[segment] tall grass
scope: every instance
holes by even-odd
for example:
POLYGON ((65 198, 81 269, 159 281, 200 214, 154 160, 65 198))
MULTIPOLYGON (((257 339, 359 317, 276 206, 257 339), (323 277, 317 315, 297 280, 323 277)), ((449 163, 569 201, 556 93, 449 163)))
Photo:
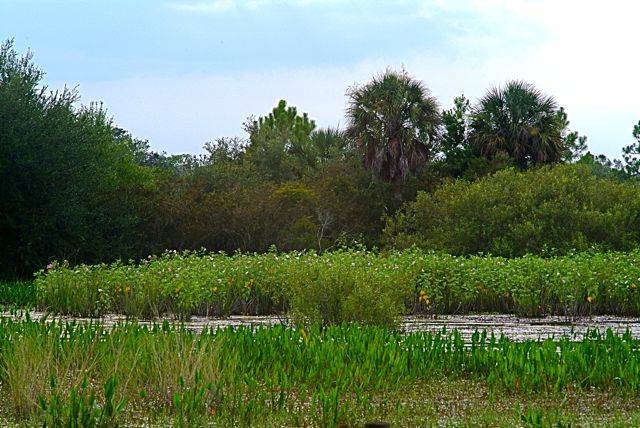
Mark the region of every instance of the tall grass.
POLYGON ((9 281, 7 282, 0 282, 0 305, 24 307, 27 306, 34 306, 37 302, 37 287, 34 281, 9 281))
POLYGON ((289 312, 300 321, 327 325, 348 321, 391 325, 400 314, 411 313, 443 314, 476 311, 505 312, 528 316, 554 314, 570 316, 597 314, 640 316, 640 251, 625 253, 581 253, 567 256, 546 258, 530 256, 514 259, 488 256, 458 257, 429 253, 415 249, 381 254, 358 250, 328 252, 321 255, 311 252, 252 254, 170 253, 127 264, 69 266, 65 263, 52 265, 51 269, 41 271, 36 278, 40 307, 57 313, 95 317, 112 311, 134 317, 152 318, 167 314, 185 318, 192 315, 267 314, 289 312))
POLYGON ((92 411, 111 403, 110 422, 165 417, 177 425, 192 426, 205 420, 216 421, 224 426, 249 426, 271 420, 285 425, 342 426, 358 425, 381 404, 375 398, 402 393, 420 383, 467 379, 487 384, 489 391, 527 394, 603 390, 620 397, 636 395, 640 389, 640 342, 627 335, 591 333, 579 343, 564 339, 516 343, 478 331, 466 343, 457 332, 401 334, 384 328, 350 325, 293 329, 282 326, 259 329, 244 328, 206 331, 200 335, 169 324, 148 328, 129 323, 108 330, 96 324, 73 324, 5 321, 0 321, 0 398, 3 409, 19 420, 44 420, 61 414, 68 419, 81 416, 99 418, 101 413, 92 411), (75 403, 75 413, 63 410, 75 403), (52 416, 52 407, 62 409, 52 416))

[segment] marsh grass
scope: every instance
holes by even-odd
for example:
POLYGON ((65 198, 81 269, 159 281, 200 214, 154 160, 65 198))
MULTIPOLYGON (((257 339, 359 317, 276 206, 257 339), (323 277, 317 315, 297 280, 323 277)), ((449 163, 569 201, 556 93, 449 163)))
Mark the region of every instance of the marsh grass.
POLYGON ((101 388, 112 379, 118 380, 113 384, 113 400, 119 402, 126 399, 130 406, 129 410, 134 410, 138 407, 163 409, 171 407, 176 396, 205 379, 212 384, 216 382, 217 362, 215 349, 216 343, 186 331, 162 330, 157 326, 155 332, 133 325, 122 325, 111 330, 107 330, 95 324, 55 323, 38 323, 32 322, 14 323, 2 321, 2 395, 5 408, 16 417, 25 418, 38 413, 40 400, 52 397, 69 401, 74 387, 76 396, 81 392, 100 395, 101 388), (81 387, 88 378, 89 384, 81 387))
POLYGON ((0 282, 0 305, 20 307, 35 306, 37 302, 37 287, 34 281, 9 281, 5 282, 0 282))
POLYGON ((489 256, 455 257, 412 249, 401 252, 377 253, 361 250, 347 250, 323 253, 305 252, 227 255, 214 253, 170 253, 126 264, 72 266, 54 263, 51 268, 38 274, 36 279, 39 307, 55 313, 91 317, 117 312, 133 318, 155 318, 168 315, 184 320, 193 315, 224 316, 232 314, 290 314, 301 324, 338 324, 345 321, 393 326, 402 314, 462 314, 470 312, 514 313, 521 316, 560 315, 570 317, 601 314, 629 316, 640 316, 640 252, 618 253, 582 253, 559 257, 544 258, 533 256, 510 259, 489 256))
MULTIPOLYGON (((601 397, 611 408, 599 409, 599 414, 620 410, 625 415, 638 409, 633 404, 640 387, 640 343, 628 335, 600 334, 594 331, 578 343, 565 339, 516 343, 479 332, 465 342, 457 332, 401 334, 391 329, 353 324, 329 327, 313 326, 295 329, 282 326, 255 329, 247 328, 210 330, 197 334, 168 323, 147 327, 127 323, 110 329, 91 324, 2 320, 0 324, 1 404, 6 416, 16 421, 44 421, 53 403, 61 409, 58 414, 75 414, 68 409, 83 402, 84 414, 97 420, 108 401, 120 411, 110 413, 109 422, 154 424, 164 420, 178 426, 217 424, 221 426, 356 426, 371 418, 383 418, 409 424, 415 422, 436 423, 443 418, 464 420, 484 402, 499 401, 513 422, 528 417, 554 421, 572 420, 581 404, 556 406, 566 397, 565 404, 583 395, 601 397), (438 388, 447 390, 454 398, 438 401, 438 388)), ((487 421, 499 412, 486 413, 487 421)))

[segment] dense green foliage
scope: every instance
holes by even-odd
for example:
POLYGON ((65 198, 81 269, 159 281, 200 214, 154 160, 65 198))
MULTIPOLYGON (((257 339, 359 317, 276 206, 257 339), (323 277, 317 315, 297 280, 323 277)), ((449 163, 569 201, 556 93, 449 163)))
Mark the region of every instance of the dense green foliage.
POLYGON ((46 260, 55 257, 89 261, 112 260, 125 255, 135 254, 140 242, 142 213, 145 203, 145 171, 136 165, 126 144, 116 139, 113 127, 101 108, 93 107, 76 110, 73 106, 78 94, 71 90, 49 93, 39 86, 43 73, 31 64, 31 56, 19 57, 13 49, 11 42, 5 42, 0 48, 0 242, 0 275, 33 273, 46 260))
MULTIPOLYGON (((169 249, 198 249, 202 247, 230 252, 237 250, 265 252, 274 244, 279 250, 322 249, 334 247, 338 244, 359 241, 369 245, 379 244, 383 223, 382 216, 389 207, 399 206, 392 199, 391 189, 384 183, 372 183, 367 173, 352 159, 347 161, 326 163, 316 173, 298 180, 277 183, 261 178, 252 164, 232 161, 220 161, 200 167, 187 177, 170 177, 162 181, 154 202, 153 216, 148 226, 148 236, 155 253, 169 249)), ((415 192, 408 189, 407 193, 414 196, 415 192)))
POLYGON ((580 165, 538 169, 527 172, 504 170, 473 182, 459 180, 444 184, 433 193, 419 192, 418 197, 387 224, 386 233, 394 246, 409 246, 413 244, 458 255, 482 252, 510 257, 533 253, 562 253, 585 250, 593 246, 607 250, 627 250, 637 247, 640 242, 640 188, 633 183, 595 177, 589 167, 580 165))
POLYGON ((634 126, 632 134, 636 141, 630 145, 622 148, 623 158, 625 162, 625 169, 626 173, 633 177, 640 178, 640 121, 634 126))
POLYGON ((640 283, 639 252, 625 253, 580 253, 562 257, 541 258, 533 256, 511 259, 496 257, 463 257, 443 256, 430 258, 419 280, 419 286, 431 299, 431 310, 435 313, 504 312, 528 316, 539 316, 555 314, 570 317, 597 314, 614 314, 636 316, 640 315, 640 298, 638 289, 640 283))
POLYGON ((473 148, 467 141, 468 133, 470 102, 464 95, 454 98, 454 107, 449 110, 444 110, 442 114, 442 123, 444 131, 439 145, 440 151, 439 157, 434 160, 434 168, 440 171, 443 175, 457 178, 469 173, 470 163, 474 158, 473 148))
MULTIPOLYGON (((486 385, 488 393, 528 394, 529 400, 540 394, 566 395, 572 391, 605 391, 616 397, 635 396, 640 388, 640 343, 631 337, 593 332, 576 343, 569 338, 515 343, 506 338, 478 332, 465 342, 457 332, 403 334, 375 327, 339 326, 327 328, 293 329, 281 326, 264 329, 243 328, 205 331, 199 334, 168 325, 147 327, 130 324, 107 329, 98 325, 0 320, 0 400, 6 416, 26 420, 63 423, 82 418, 87 426, 102 420, 106 427, 117 423, 158 424, 163 415, 176 426, 200 426, 207 421, 225 426, 358 426, 376 414, 392 420, 404 416, 402 408, 413 406, 404 399, 415 387, 424 393, 428 386, 464 379, 486 385)), ((425 409, 412 417, 438 417, 425 409)))
POLYGON ((302 323, 334 324, 347 321, 375 324, 392 324, 402 313, 428 313, 507 312, 530 316, 555 314, 569 316, 599 314, 640 315, 640 255, 637 250, 629 253, 580 253, 562 257, 542 257, 533 256, 511 259, 484 256, 456 257, 413 250, 386 254, 348 250, 321 254, 307 252, 226 255, 222 254, 169 254, 144 260, 135 266, 122 264, 72 267, 65 264, 52 266, 47 272, 41 272, 36 281, 39 290, 41 307, 56 313, 93 316, 116 312, 135 317, 155 317, 168 314, 184 317, 192 315, 265 314, 289 312, 302 323))
POLYGON ((0 282, 0 305, 19 307, 33 307, 37 302, 37 287, 34 281, 11 281, 7 282, 0 282))
POLYGON ((275 181, 284 181, 299 178, 316 165, 316 155, 311 137, 316 126, 314 121, 309 119, 306 113, 298 117, 296 107, 287 107, 286 102, 282 99, 269 115, 250 122, 246 126, 250 141, 245 154, 248 158, 264 176, 275 181))
POLYGON ((162 257, 151 257, 135 266, 123 264, 87 266, 54 265, 46 272, 42 272, 36 281, 41 294, 41 306, 54 312, 88 316, 95 316, 111 312, 146 318, 169 314, 187 317, 193 314, 226 315, 235 313, 266 314, 291 310, 296 317, 305 322, 330 324, 345 321, 391 324, 404 309, 405 302, 411 302, 415 293, 415 280, 420 271, 414 259, 401 254, 384 258, 369 252, 349 250, 345 252, 327 252, 320 256, 313 252, 275 253, 227 256, 223 254, 167 254, 162 257))

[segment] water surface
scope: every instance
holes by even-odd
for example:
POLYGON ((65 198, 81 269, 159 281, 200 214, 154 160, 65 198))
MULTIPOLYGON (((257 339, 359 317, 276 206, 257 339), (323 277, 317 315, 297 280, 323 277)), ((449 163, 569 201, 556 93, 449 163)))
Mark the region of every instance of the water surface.
MULTIPOLYGON (((568 337, 574 340, 580 340, 588 330, 597 330, 604 334, 608 328, 618 335, 629 331, 634 338, 640 339, 640 318, 629 318, 609 316, 580 317, 572 319, 564 317, 522 318, 511 315, 484 314, 486 315, 448 315, 433 317, 410 316, 402 318, 400 325, 401 330, 408 333, 423 331, 436 332, 458 330, 466 341, 476 331, 487 330, 488 335, 492 332, 498 337, 503 334, 513 340, 518 341, 568 337)), ((177 321, 171 318, 164 318, 150 321, 144 320, 136 321, 143 326, 166 321, 183 324, 186 328, 196 332, 209 328, 220 328, 244 326, 265 327, 281 324, 291 324, 290 318, 279 316, 232 316, 225 318, 194 317, 187 321, 177 321)), ((53 320, 100 323, 106 326, 111 326, 129 321, 124 315, 109 315, 99 318, 84 318, 46 315, 41 312, 31 311, 28 316, 34 320, 53 320)), ((7 312, 0 315, 5 318, 25 318, 25 313, 16 315, 7 312)))

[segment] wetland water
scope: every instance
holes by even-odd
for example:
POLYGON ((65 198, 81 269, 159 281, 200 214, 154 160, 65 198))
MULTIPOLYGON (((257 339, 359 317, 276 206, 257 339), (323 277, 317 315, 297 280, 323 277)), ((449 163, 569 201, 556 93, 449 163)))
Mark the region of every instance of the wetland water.
MULTIPOLYGON (((399 328, 406 333, 422 331, 441 332, 445 327, 448 332, 457 329, 466 341, 476 331, 487 330, 488 335, 492 332, 498 337, 503 334, 513 340, 518 341, 568 337, 579 341, 588 330, 596 329, 603 333, 610 329, 617 334, 622 334, 628 330, 634 338, 640 339, 640 318, 631 318, 604 316, 581 317, 568 320, 564 317, 520 318, 513 315, 445 315, 436 317, 421 317, 415 316, 403 317, 399 328)), ((227 318, 192 317, 189 321, 180 322, 188 329, 198 332, 206 328, 221 328, 241 326, 269 326, 290 323, 287 317, 267 316, 231 316, 227 318)), ((33 321, 41 319, 86 322, 98 322, 108 326, 126 322, 127 318, 120 315, 111 315, 96 319, 54 316, 32 311, 28 315, 33 321)), ((0 316, 7 318, 25 318, 25 314, 17 315, 3 312, 0 316)), ((154 321, 138 320, 139 324, 163 323, 166 319, 159 319, 154 321)), ((165 318, 170 322, 180 323, 172 319, 165 318)))

